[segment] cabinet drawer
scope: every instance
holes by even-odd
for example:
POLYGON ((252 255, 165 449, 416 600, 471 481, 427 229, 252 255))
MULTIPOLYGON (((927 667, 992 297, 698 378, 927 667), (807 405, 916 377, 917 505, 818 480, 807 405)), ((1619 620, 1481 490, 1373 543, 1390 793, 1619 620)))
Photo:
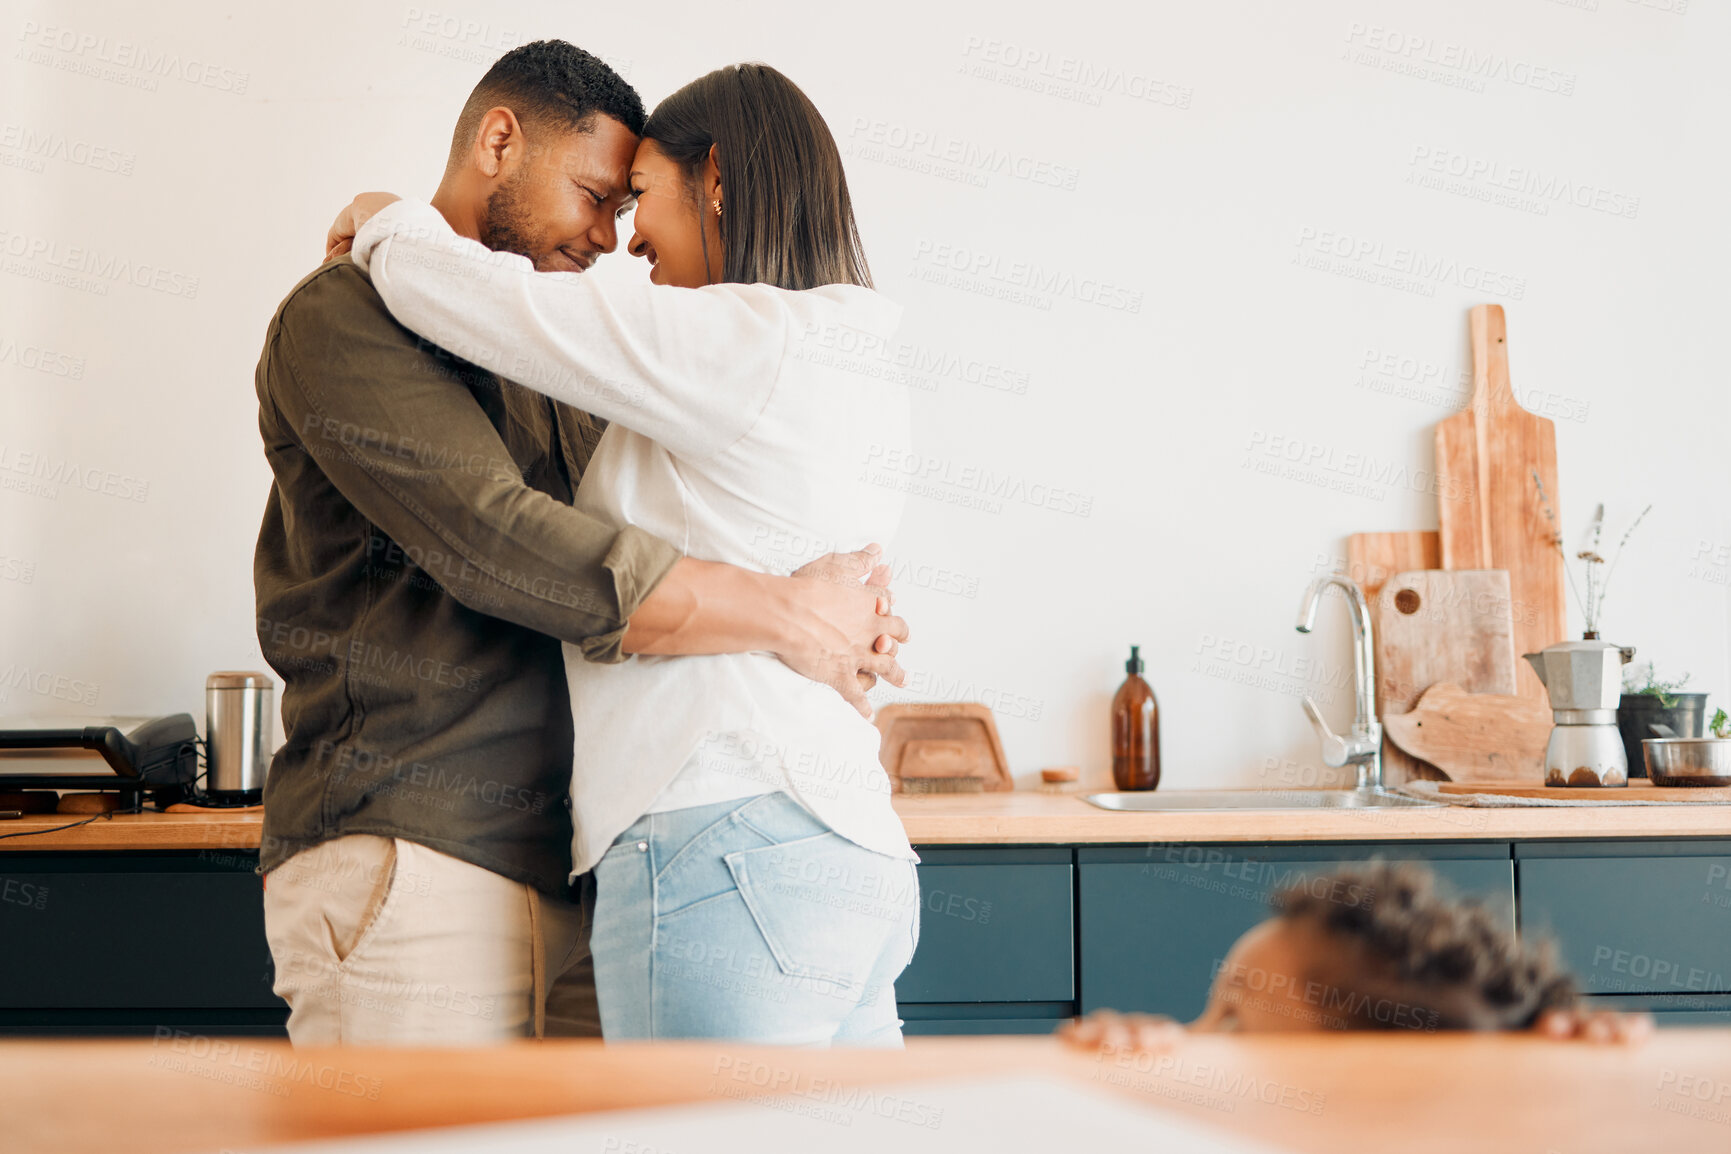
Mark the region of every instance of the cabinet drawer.
POLYGON ((1507 844, 1461 846, 1365 845, 1277 846, 1251 850, 1241 846, 1154 846, 1143 849, 1079 849, 1079 932, 1082 962, 1080 1006, 1083 1013, 1102 1008, 1167 1014, 1185 1022, 1201 1014, 1216 969, 1239 936, 1270 915, 1269 900, 1274 892, 1306 876, 1322 874, 1372 858, 1418 861, 1432 868, 1453 892, 1482 899, 1514 930, 1513 873, 1507 844))
POLYGON ((948 1019, 938 1018, 905 1020, 902 1031, 905 1036, 977 1036, 981 1035, 1008 1036, 1034 1036, 1051 1034, 1071 1019, 1064 1017, 1036 1019, 994 1018, 966 1019, 948 1019))
POLYGON ((253 871, 256 855, 227 853, 211 858, 138 854, 62 855, 7 853, 0 862, 0 1009, 66 1009, 283 1008, 271 989, 271 960, 264 933, 260 878, 253 871))
POLYGON ((1551 937, 1586 992, 1597 994, 1731 994, 1731 846, 1694 843, 1673 846, 1520 846, 1517 851, 1521 898, 1521 929, 1529 937, 1551 937))
POLYGON ((899 1003, 1070 1001, 1074 996, 1073 871, 1068 850, 1031 851, 1018 855, 1011 851, 933 851, 926 851, 918 868, 922 900, 920 937, 915 956, 895 986, 899 1003))
POLYGON ((1593 1007, 1626 1011, 1639 1011, 1651 1014, 1657 1027, 1664 1028, 1707 1025, 1722 1027, 1731 1025, 1731 995, 1663 995, 1605 995, 1593 997, 1588 1004, 1593 1007))

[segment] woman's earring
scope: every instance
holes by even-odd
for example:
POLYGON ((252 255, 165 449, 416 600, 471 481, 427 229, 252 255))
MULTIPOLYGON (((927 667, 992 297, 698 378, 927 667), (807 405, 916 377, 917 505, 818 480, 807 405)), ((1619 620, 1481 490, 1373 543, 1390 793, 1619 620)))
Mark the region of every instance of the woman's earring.
POLYGON ((715 213, 718 217, 722 215, 722 206, 719 199, 714 199, 712 203, 715 213))

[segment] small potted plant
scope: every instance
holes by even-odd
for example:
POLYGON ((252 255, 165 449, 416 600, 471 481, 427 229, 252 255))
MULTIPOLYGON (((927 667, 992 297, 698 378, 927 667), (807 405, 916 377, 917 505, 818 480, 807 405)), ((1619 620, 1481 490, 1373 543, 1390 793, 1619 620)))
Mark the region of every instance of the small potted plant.
POLYGON ((1617 716, 1618 726, 1628 756, 1630 777, 1646 777, 1642 740, 1655 737, 1701 738, 1703 732, 1708 694, 1680 692, 1690 679, 1688 672, 1672 680, 1660 679, 1652 663, 1627 668, 1617 716), (1670 733, 1654 727, 1666 726, 1670 733))

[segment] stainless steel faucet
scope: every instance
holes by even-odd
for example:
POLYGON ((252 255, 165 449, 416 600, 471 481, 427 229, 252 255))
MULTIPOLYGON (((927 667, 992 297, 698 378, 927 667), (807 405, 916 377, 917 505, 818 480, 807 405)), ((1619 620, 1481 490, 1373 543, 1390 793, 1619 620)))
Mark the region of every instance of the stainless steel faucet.
POLYGON ((1380 792, 1384 789, 1381 756, 1382 728, 1376 718, 1374 644, 1368 605, 1358 585, 1342 573, 1332 573, 1313 579, 1304 596, 1295 628, 1302 633, 1312 632, 1318 604, 1328 586, 1339 586, 1348 600, 1354 639, 1356 714, 1350 734, 1343 737, 1332 732, 1311 696, 1304 697, 1303 707, 1322 742, 1322 756, 1326 765, 1338 768, 1352 763, 1357 769, 1357 789, 1380 792))

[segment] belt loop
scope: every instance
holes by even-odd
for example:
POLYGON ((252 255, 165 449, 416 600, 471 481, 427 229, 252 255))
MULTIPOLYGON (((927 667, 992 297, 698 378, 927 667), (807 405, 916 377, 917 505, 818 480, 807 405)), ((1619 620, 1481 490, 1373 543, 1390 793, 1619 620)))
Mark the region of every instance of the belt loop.
POLYGON ((531 946, 532 992, 532 1020, 533 1036, 537 1039, 543 1039, 545 1034, 546 990, 546 955, 540 893, 533 885, 525 886, 528 892, 531 946))

